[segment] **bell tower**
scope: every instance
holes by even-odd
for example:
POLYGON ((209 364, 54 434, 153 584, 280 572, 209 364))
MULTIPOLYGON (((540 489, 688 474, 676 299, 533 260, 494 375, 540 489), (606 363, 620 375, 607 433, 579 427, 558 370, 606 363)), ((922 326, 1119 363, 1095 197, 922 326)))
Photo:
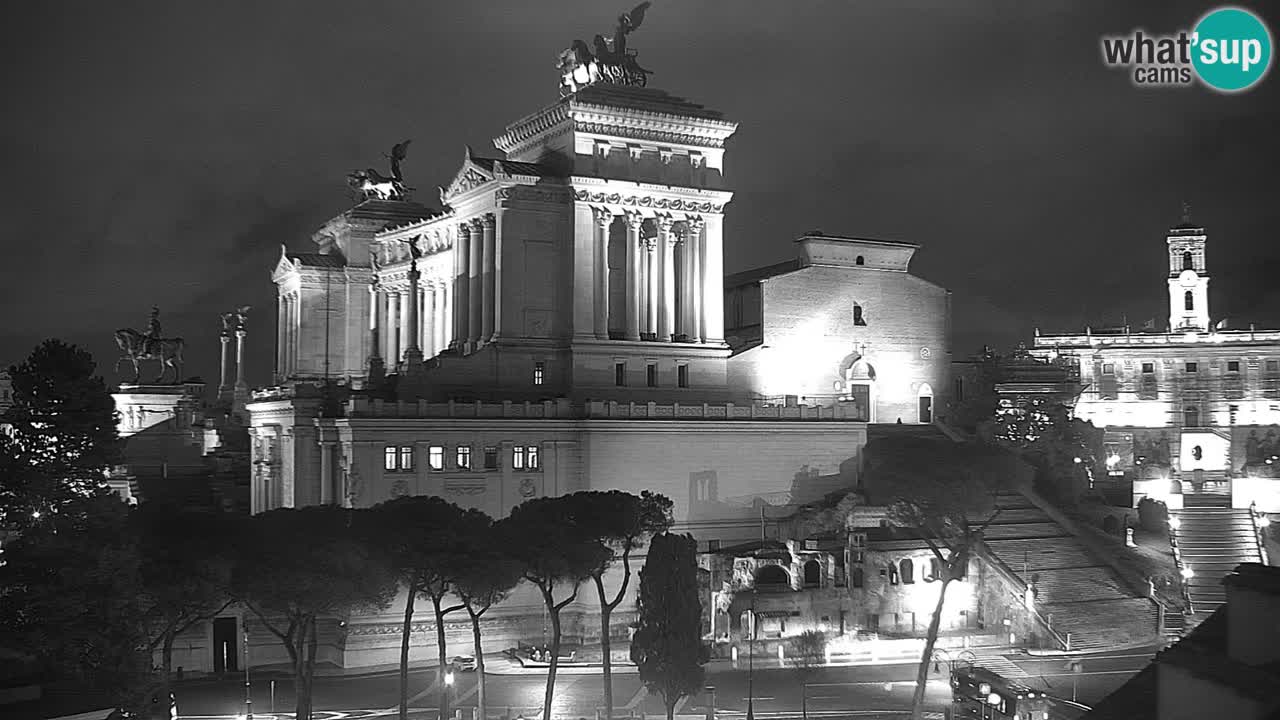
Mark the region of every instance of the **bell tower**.
POLYGON ((1169 328, 1171 332, 1206 331, 1211 329, 1207 294, 1209 279, 1206 263, 1205 247, 1207 238, 1204 228, 1191 221, 1189 204, 1184 203, 1181 223, 1171 228, 1166 238, 1169 261, 1168 287, 1169 291, 1169 328))

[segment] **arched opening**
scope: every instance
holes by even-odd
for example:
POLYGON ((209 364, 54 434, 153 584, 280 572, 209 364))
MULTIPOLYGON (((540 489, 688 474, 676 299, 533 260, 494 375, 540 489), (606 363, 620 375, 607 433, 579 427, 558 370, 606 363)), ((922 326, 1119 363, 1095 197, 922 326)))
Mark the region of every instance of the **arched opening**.
POLYGON ((1194 263, 1193 254, 1189 251, 1185 251, 1182 256, 1183 270, 1194 270, 1194 263))
POLYGON ((766 565, 761 567, 756 571, 755 578, 755 584, 757 587, 764 586, 790 586, 790 577, 786 570, 777 565, 766 565))
POLYGON ((820 563, 815 559, 805 562, 803 569, 803 581, 805 587, 813 588, 820 586, 821 576, 821 570, 820 563))
POLYGON ((859 305, 855 304, 853 307, 853 318, 855 326, 865 326, 866 322, 863 313, 863 308, 859 305))
POLYGON ((928 424, 932 423, 932 408, 933 394, 931 386, 927 383, 922 383, 917 393, 918 397, 918 422, 924 424, 928 424))
POLYGON ((912 560, 908 559, 902 559, 899 564, 901 577, 904 584, 910 584, 914 583, 914 566, 912 560))
POLYGON ((860 588, 864 587, 865 579, 863 568, 859 567, 855 567, 852 571, 851 576, 852 584, 854 588, 860 588))
POLYGON ((1193 293, 1190 291, 1186 291, 1184 294, 1184 306, 1186 311, 1194 311, 1194 302, 1193 293))
POLYGON ((1183 422, 1185 427, 1199 427, 1199 413, 1198 408, 1191 406, 1184 407, 1183 416, 1183 422))
POLYGON ((860 266, 865 265, 864 256, 858 255, 855 260, 855 265, 860 266))

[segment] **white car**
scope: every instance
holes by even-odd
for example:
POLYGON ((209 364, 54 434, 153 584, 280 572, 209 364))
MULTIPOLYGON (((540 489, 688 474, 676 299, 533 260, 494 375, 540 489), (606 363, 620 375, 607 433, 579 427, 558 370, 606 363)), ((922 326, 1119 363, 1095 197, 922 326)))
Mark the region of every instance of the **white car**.
POLYGON ((453 671, 466 672, 476 671, 478 666, 476 658, 469 655, 460 655, 453 658, 451 664, 453 671))

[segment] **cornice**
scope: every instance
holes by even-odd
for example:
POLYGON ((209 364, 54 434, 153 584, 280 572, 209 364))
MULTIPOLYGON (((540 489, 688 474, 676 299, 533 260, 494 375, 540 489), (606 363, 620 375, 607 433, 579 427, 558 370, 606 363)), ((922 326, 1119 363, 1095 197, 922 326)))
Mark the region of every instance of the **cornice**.
POLYGON ((518 146, 536 137, 541 136, 554 127, 569 120, 569 104, 563 100, 553 105, 544 108, 509 125, 503 134, 494 139, 494 145, 505 153, 510 154, 518 146))
MULTIPOLYGON (((648 188, 641 186, 630 192, 618 192, 606 187, 595 189, 575 187, 574 198, 576 201, 642 210, 722 214, 725 206, 732 196, 729 192, 709 192, 663 186, 655 186, 648 188), (693 197, 677 197, 681 195, 693 197)), ((575 186, 579 184, 575 178, 575 186)))

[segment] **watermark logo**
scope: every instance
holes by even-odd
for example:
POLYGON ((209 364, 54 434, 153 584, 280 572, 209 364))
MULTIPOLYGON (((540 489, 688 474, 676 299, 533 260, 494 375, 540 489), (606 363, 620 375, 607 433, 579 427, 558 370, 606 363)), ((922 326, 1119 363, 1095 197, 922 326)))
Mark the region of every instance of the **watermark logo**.
POLYGON ((1209 12, 1198 21, 1193 30, 1155 37, 1138 30, 1127 36, 1102 37, 1102 54, 1105 65, 1129 69, 1133 84, 1143 86, 1190 86, 1197 79, 1212 90, 1229 93, 1247 90, 1257 84, 1267 73, 1272 59, 1272 38, 1266 25, 1258 16, 1246 10, 1233 7, 1222 7, 1209 12))

